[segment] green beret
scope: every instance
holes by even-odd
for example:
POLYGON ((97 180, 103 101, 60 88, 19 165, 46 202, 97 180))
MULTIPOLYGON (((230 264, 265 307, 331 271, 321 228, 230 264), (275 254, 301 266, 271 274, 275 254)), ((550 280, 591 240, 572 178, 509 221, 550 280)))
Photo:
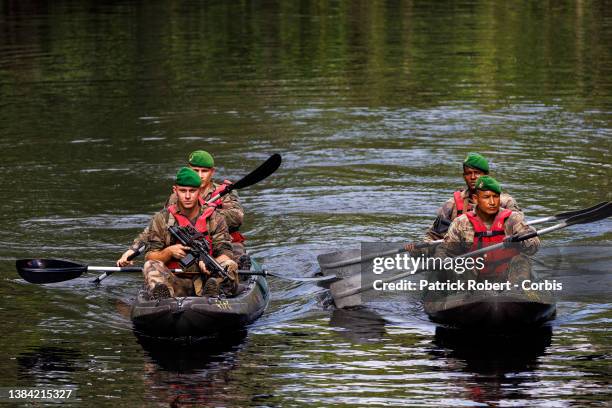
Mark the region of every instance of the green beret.
POLYGON ((199 188, 201 184, 201 180, 197 172, 192 169, 187 167, 183 167, 177 172, 175 184, 179 186, 195 187, 199 188))
POLYGON ((488 191, 492 191, 498 194, 501 194, 502 190, 501 186, 498 181, 491 177, 486 175, 484 176, 480 176, 476 181, 475 186, 476 190, 488 191))
POLYGON ((211 154, 203 150, 198 150, 191 153, 188 160, 189 164, 193 166, 210 168, 214 167, 214 160, 211 154))
POLYGON ((489 168, 488 161, 481 155, 477 153, 468 153, 468 154, 463 162, 463 166, 471 167, 482 171, 486 174, 490 173, 489 172, 489 168))

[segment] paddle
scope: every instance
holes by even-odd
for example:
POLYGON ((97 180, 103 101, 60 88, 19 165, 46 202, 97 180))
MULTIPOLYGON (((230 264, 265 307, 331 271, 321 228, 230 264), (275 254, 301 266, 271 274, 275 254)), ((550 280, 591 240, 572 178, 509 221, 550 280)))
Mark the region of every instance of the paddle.
MULTIPOLYGON (((227 186, 223 191, 210 198, 204 205, 209 205, 220 198, 228 194, 232 191, 248 187, 263 180, 275 172, 280 166, 282 162, 282 156, 276 153, 272 155, 263 163, 255 169, 235 183, 229 184, 227 186)), ((94 278, 93 283, 99 283, 114 272, 113 270, 109 270, 95 279, 94 278)), ((133 259, 145 250, 143 245, 134 253, 127 258, 128 261, 133 259)))
MULTIPOLYGON (((339 251, 331 253, 322 254, 317 257, 321 270, 339 268, 351 265, 359 264, 363 262, 371 260, 378 257, 382 257, 399 253, 406 252, 403 246, 400 248, 386 251, 376 254, 372 254, 367 257, 363 258, 353 255, 360 250, 339 251), (347 259, 340 259, 347 256, 351 256, 347 259)), ((561 220, 589 212, 593 210, 608 204, 608 200, 588 208, 570 211, 561 213, 551 216, 528 221, 527 225, 534 225, 547 222, 561 220)), ((443 240, 430 241, 432 242, 417 243, 415 246, 416 250, 443 242, 443 240)), ((337 273, 335 275, 342 275, 337 273)))
MULTIPOLYGON (((65 281, 77 278, 87 271, 106 272, 102 276, 116 272, 142 272, 143 268, 138 266, 122 267, 92 266, 87 265, 68 260, 52 259, 22 259, 16 261, 17 270, 20 276, 28 282, 38 284, 53 283, 65 281)), ((238 270, 239 275, 249 275, 272 276, 289 281, 302 282, 313 282, 336 279, 333 277, 289 277, 274 273, 264 269, 260 271, 238 270)), ((182 269, 173 269, 172 272, 181 273, 182 269)), ((93 281, 97 283, 97 279, 93 281)))
MULTIPOLYGON (((118 269, 114 270, 112 270, 102 269, 105 271, 104 273, 93 280, 92 283, 97 284, 98 284, 107 277, 111 275, 113 273, 117 271, 122 271, 121 267, 114 267, 118 269)), ((145 250, 145 247, 146 246, 142 245, 132 254, 127 257, 128 262, 129 261, 133 259, 139 255, 145 250)), ((91 269, 89 270, 93 270, 95 269, 91 269)))
MULTIPOLYGON (((562 222, 553 226, 538 231, 534 231, 521 235, 513 236, 507 241, 514 243, 523 241, 527 239, 546 234, 572 225, 589 223, 599 221, 612 216, 612 203, 606 202, 597 206, 589 208, 590 211, 582 211, 574 212, 576 215, 571 215, 562 222)), ((356 296, 365 291, 373 290, 373 286, 361 287, 361 276, 357 274, 348 279, 344 279, 330 284, 330 290, 335 303, 338 308, 354 306, 361 304, 361 299, 356 296)), ((473 257, 503 247, 508 244, 504 242, 461 255, 462 258, 469 257, 473 257)), ((399 274, 381 281, 383 284, 399 280, 412 275, 417 271, 411 271, 399 274)))
POLYGON ((241 189, 255 184, 263 180, 275 172, 280 167, 282 160, 281 155, 276 153, 272 155, 263 163, 254 170, 236 182, 228 185, 222 192, 212 197, 207 203, 210 203, 215 201, 221 197, 228 194, 232 191, 241 189))

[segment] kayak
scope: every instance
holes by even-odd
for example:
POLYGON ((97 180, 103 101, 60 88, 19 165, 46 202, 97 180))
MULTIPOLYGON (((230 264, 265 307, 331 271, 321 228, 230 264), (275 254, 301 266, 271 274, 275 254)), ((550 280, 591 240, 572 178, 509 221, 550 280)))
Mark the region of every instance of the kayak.
MULTIPOLYGON (((270 300, 270 292, 266 279, 262 276, 251 276, 240 283, 246 287, 237 297, 194 297, 172 298, 159 300, 149 300, 144 291, 140 292, 131 309, 131 318, 135 331, 148 336, 166 338, 205 337, 244 329, 246 325, 252 323, 262 315, 270 300)), ((254 261, 252 269, 262 269, 254 261)))
POLYGON ((513 330, 518 328, 523 329, 539 326, 555 317, 556 313, 556 303, 550 291, 479 291, 477 292, 461 292, 440 296, 430 292, 425 294, 423 302, 424 311, 432 321, 438 323, 457 328, 474 328, 486 330, 513 330))

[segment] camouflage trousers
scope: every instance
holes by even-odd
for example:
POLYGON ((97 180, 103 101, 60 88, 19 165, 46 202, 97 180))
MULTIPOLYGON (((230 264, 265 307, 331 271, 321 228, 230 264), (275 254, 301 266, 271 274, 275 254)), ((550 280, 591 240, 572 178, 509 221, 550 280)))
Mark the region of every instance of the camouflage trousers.
MULTIPOLYGON (((196 274, 192 277, 180 277, 171 272, 161 261, 152 260, 145 263, 143 268, 144 284, 145 289, 150 293, 157 283, 165 284, 169 289, 172 297, 199 296, 203 296, 203 288, 205 282, 200 274, 196 274)), ((235 290, 240 280, 236 272, 229 274, 232 280, 228 280, 221 277, 212 277, 207 279, 215 279, 220 285, 223 292, 229 294, 235 290)))
POLYGON ((159 283, 164 284, 168 287, 172 297, 179 297, 192 296, 199 292, 200 295, 202 291, 202 282, 199 276, 192 278, 182 278, 175 275, 160 261, 153 260, 145 263, 143 268, 144 284, 145 289, 149 292, 159 283))

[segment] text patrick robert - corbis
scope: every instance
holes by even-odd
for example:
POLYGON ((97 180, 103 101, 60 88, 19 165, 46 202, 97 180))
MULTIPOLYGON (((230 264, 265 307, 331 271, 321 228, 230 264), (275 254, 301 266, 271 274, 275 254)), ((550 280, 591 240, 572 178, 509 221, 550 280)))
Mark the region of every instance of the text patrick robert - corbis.
POLYGON ((386 277, 382 276, 386 272, 392 271, 404 274, 414 274, 418 271, 430 270, 447 271, 452 271, 460 277, 467 271, 474 272, 476 277, 485 267, 485 257, 465 258, 458 257, 454 258, 427 257, 425 256, 413 257, 405 253, 387 257, 377 257, 372 260, 372 273, 386 279, 375 279, 372 283, 373 289, 377 291, 411 291, 424 290, 437 291, 486 290, 510 290, 514 288, 520 288, 524 290, 541 290, 562 291, 562 283, 555 280, 544 280, 536 282, 531 280, 524 280, 519 283, 513 283, 509 281, 503 281, 483 279, 472 279, 437 281, 422 279, 416 281, 404 279, 398 280, 393 279, 393 275, 386 277))

